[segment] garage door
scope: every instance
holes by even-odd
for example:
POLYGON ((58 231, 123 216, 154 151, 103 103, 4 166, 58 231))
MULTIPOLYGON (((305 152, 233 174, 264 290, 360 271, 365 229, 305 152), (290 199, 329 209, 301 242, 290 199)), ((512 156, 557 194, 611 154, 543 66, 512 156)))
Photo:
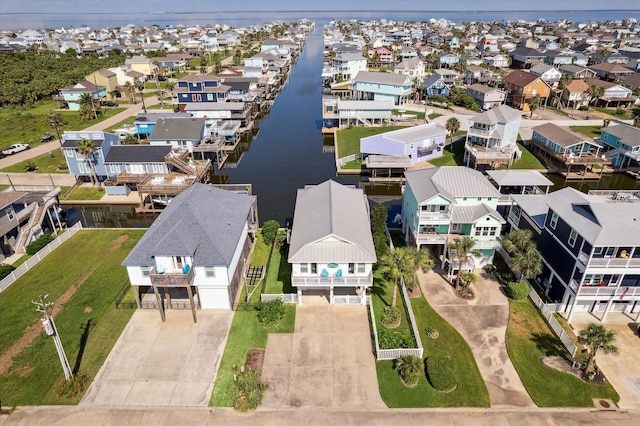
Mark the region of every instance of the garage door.
POLYGON ((200 287, 199 285, 198 290, 202 309, 230 309, 231 307, 229 301, 228 291, 227 287, 200 287))

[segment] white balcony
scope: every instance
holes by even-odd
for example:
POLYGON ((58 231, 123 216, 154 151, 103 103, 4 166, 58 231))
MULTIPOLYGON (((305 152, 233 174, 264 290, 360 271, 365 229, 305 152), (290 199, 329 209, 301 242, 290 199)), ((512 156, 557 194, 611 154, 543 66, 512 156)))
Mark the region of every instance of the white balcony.
POLYGON ((447 241, 447 234, 440 234, 433 232, 424 232, 415 235, 416 243, 419 244, 445 244, 447 241))
POLYGON ((419 218, 420 224, 440 224, 449 223, 451 220, 451 213, 426 212, 420 211, 419 218))
POLYGON ((596 298, 609 298, 613 297, 617 300, 623 300, 634 297, 640 297, 640 287, 624 287, 602 286, 586 286, 582 285, 577 292, 577 297, 582 297, 584 296, 596 298))
POLYGON ((373 278, 372 274, 365 276, 340 276, 342 277, 332 276, 324 277, 319 275, 317 276, 291 276, 291 283, 293 287, 356 287, 363 286, 368 287, 373 284, 373 278))

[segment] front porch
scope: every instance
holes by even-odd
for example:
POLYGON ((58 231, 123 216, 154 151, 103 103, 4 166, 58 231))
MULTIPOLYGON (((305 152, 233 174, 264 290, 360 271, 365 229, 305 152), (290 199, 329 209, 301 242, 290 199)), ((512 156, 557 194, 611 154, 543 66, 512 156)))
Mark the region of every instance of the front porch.
POLYGON ((365 305, 367 300, 367 289, 372 285, 372 281, 353 279, 348 279, 333 277, 321 278, 314 281, 305 279, 304 283, 292 277, 292 286, 297 289, 297 301, 298 305, 302 305, 304 299, 308 296, 319 296, 325 299, 331 305, 349 305, 354 304, 361 305, 365 305))
POLYGON ((493 146, 495 147, 489 147, 486 145, 480 145, 467 142, 465 145, 464 162, 468 168, 472 163, 475 168, 479 165, 488 165, 494 168, 502 164, 506 164, 509 168, 514 161, 520 158, 521 153, 516 144, 505 147, 493 146))
POLYGON ((596 145, 591 145, 587 151, 581 152, 576 152, 570 148, 574 147, 572 146, 563 147, 562 152, 557 152, 543 143, 535 139, 530 139, 530 145, 540 154, 545 158, 564 165, 570 168, 573 165, 580 165, 584 166, 593 165, 599 165, 603 166, 611 163, 611 160, 605 157, 600 147, 596 145))

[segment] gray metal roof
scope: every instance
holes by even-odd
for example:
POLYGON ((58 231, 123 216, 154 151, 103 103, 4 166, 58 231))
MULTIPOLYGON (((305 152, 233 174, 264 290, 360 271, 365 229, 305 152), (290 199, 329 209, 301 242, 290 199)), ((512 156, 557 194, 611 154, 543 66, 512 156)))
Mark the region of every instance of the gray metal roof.
POLYGON ((454 205, 452 211, 452 223, 457 224, 468 224, 476 222, 480 218, 488 214, 492 215, 502 223, 505 223, 503 217, 495 210, 489 207, 485 203, 471 206, 464 206, 454 205))
POLYGON ((571 187, 567 187, 546 195, 512 195, 514 201, 542 228, 550 208, 563 220, 591 244, 595 246, 637 246, 640 241, 640 203, 613 202, 608 198, 602 196, 586 195, 571 187))
POLYGON ((193 256, 193 266, 229 266, 245 229, 253 201, 252 197, 197 183, 175 197, 154 222, 122 263, 123 266, 150 266, 155 264, 154 256, 193 256))
POLYGON ((105 159, 105 163, 163 163, 166 155, 168 155, 172 148, 170 145, 160 145, 156 146, 150 145, 118 145, 111 147, 105 159))
POLYGON ((640 129, 626 124, 621 124, 617 125, 611 125, 605 128, 602 128, 601 131, 617 137, 620 141, 626 145, 631 147, 640 145, 640 129))
POLYGON ((431 138, 442 135, 446 135, 447 131, 446 129, 434 123, 430 123, 413 127, 409 127, 388 132, 381 134, 382 138, 400 142, 405 144, 423 140, 424 139, 431 138))
POLYGON ((354 80, 354 82, 362 82, 384 84, 388 84, 400 86, 411 84, 411 81, 409 77, 405 75, 399 74, 381 72, 359 71, 354 80))
POLYGON ((161 118, 158 119, 154 128, 148 138, 150 140, 198 140, 201 138, 205 124, 205 118, 161 118))
POLYGON ((533 131, 543 136, 556 144, 566 148, 586 142, 593 145, 601 146, 593 142, 593 140, 581 134, 572 131, 567 128, 561 127, 551 123, 546 123, 532 128, 533 131))
POLYGON ((521 117, 522 111, 517 110, 503 104, 495 108, 490 109, 471 118, 470 121, 472 122, 488 124, 507 123, 515 120, 521 117))
POLYGON ((292 263, 315 262, 330 262, 347 263, 351 262, 374 263, 376 258, 370 227, 369 213, 365 195, 362 189, 344 186, 332 180, 328 180, 318 185, 298 190, 292 229, 288 261, 292 263))
POLYGON ((466 197, 498 197, 501 195, 497 190, 481 172, 462 166, 455 166, 451 167, 442 167, 406 172, 405 173, 406 180, 418 202, 421 203, 430 199, 439 194, 444 196, 454 202, 455 198, 466 197))
POLYGON ((338 105, 338 110, 371 110, 373 111, 378 110, 391 111, 394 107, 394 101, 379 101, 357 100, 339 100, 337 101, 338 105))
POLYGON ((509 170, 489 170, 485 172, 500 186, 553 186, 553 182, 547 178, 538 171, 534 170, 520 170, 513 169, 509 170))
POLYGON ((243 111, 245 108, 245 102, 199 102, 197 103, 189 103, 185 104, 185 111, 243 111))
POLYGON ((382 168, 386 169, 391 168, 401 168, 405 169, 413 166, 411 159, 406 155, 393 155, 374 154, 366 156, 366 164, 367 168, 382 168))

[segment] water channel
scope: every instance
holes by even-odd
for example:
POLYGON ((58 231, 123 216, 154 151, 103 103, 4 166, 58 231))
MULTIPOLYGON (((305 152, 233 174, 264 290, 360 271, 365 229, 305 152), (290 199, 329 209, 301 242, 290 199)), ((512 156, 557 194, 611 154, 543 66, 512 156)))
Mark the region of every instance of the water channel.
MULTIPOLYGON (((327 150, 321 132, 321 106, 322 100, 321 73, 323 62, 322 22, 317 22, 313 33, 308 35, 304 49, 293 66, 284 88, 278 95, 267 116, 257 123, 259 128, 254 138, 246 138, 229 158, 222 170, 212 172, 212 183, 252 184, 253 194, 257 195, 260 223, 273 218, 283 225, 293 214, 297 189, 309 184, 317 184, 331 178, 343 184, 362 185, 366 179, 358 176, 337 176, 334 153, 327 150)), ((79 206, 70 213, 71 217, 82 221, 84 226, 97 227, 148 227, 157 215, 135 213, 135 206, 79 206)), ((598 181, 581 181, 565 182, 562 177, 555 175, 548 176, 555 184, 552 191, 570 185, 586 193, 589 189, 628 188, 639 188, 640 183, 622 174, 605 175, 598 181)), ((400 190, 399 184, 366 186, 366 193, 372 201, 393 204, 391 218, 396 213, 400 190)))

